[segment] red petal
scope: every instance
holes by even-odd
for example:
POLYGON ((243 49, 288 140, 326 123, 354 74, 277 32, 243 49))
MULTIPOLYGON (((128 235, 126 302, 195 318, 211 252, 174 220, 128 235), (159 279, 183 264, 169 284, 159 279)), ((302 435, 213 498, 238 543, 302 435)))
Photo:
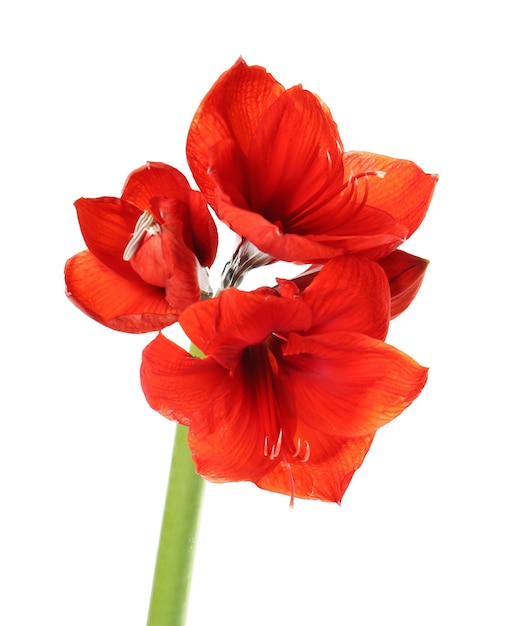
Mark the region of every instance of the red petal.
POLYGON ((123 277, 140 283, 142 281, 128 262, 123 260, 123 253, 130 239, 141 211, 131 204, 117 198, 102 197, 94 199, 81 198, 75 202, 80 226, 86 245, 98 260, 106 266, 123 277))
POLYGON ((212 355, 223 367, 233 370, 238 363, 245 348, 259 344, 274 332, 285 333, 295 330, 307 330, 311 323, 311 311, 301 300, 282 298, 273 290, 257 290, 253 292, 243 292, 233 288, 225 290, 216 298, 197 303, 186 310, 180 318, 181 325, 194 344, 207 356, 212 355))
POLYGON ((318 428, 316 419, 319 415, 319 431, 337 437, 359 437, 372 433, 397 416, 418 396, 426 381, 427 371, 407 355, 385 343, 356 333, 336 332, 311 337, 291 334, 283 350, 292 386, 291 393, 296 413, 302 421, 312 428, 318 428))
POLYGON ((284 88, 262 67, 249 66, 240 58, 231 69, 223 74, 211 88, 201 103, 191 123, 187 141, 187 156, 189 165, 195 179, 210 203, 213 204, 213 191, 214 185, 207 172, 209 167, 208 150, 223 139, 233 139, 245 155, 248 152, 252 137, 266 110, 284 92, 284 88))
POLYGON ((342 330, 357 332, 382 340, 386 337, 390 318, 390 296, 387 278, 377 263, 349 255, 329 260, 302 294, 302 300, 313 310, 312 334, 342 330))
POLYGON ((424 218, 432 197, 438 177, 434 175, 426 174, 413 162, 365 152, 347 152, 344 157, 346 173, 360 174, 364 172, 377 171, 385 172, 384 178, 371 177, 369 183, 369 193, 367 201, 367 206, 383 210, 408 228, 408 237, 416 230, 424 218))
POLYGON ((201 292, 198 275, 199 263, 195 254, 189 245, 185 243, 183 236, 184 225, 181 218, 174 221, 172 219, 161 235, 164 258, 170 272, 166 285, 166 298, 172 306, 182 311, 192 304, 200 300, 201 292))
POLYGON ((141 372, 141 381, 144 393, 151 406, 162 414, 190 427, 189 442, 198 473, 212 481, 258 480, 273 463, 262 454, 266 432, 265 422, 259 417, 264 409, 265 395, 258 393, 257 404, 240 369, 232 376, 211 357, 202 360, 191 356, 160 334, 144 351, 141 372))
POLYGON ((176 169, 166 164, 158 162, 150 162, 145 165, 133 171, 128 177, 124 186, 121 198, 125 201, 130 203, 142 211, 151 210, 151 205, 150 200, 155 197, 161 196, 178 200, 185 201, 187 194, 190 190, 189 183, 183 174, 176 169))
POLYGON ((406 309, 415 297, 422 283, 427 266, 429 262, 422 258, 410 254, 400 250, 398 250, 378 260, 378 262, 384 270, 387 276, 391 292, 391 315, 392 319, 396 317, 406 309))
POLYGON ((248 156, 250 188, 249 201, 252 210, 258 212, 271 222, 280 221, 284 231, 303 235, 324 232, 323 220, 327 217, 325 207, 318 210, 312 209, 331 195, 331 191, 339 190, 343 182, 343 149, 337 128, 329 113, 325 111, 316 96, 298 86, 290 89, 280 96, 264 115, 253 138, 248 156))
POLYGON ((192 399, 194 408, 201 407, 210 400, 211 388, 201 384, 205 371, 216 369, 211 361, 196 358, 160 334, 143 351, 141 370, 141 384, 147 400, 151 407, 169 419, 189 426, 189 411, 183 411, 182 407, 185 402, 192 399), (171 384, 179 378, 184 381, 183 385, 171 384))
POLYGON ((357 438, 326 440, 326 454, 317 460, 315 454, 317 447, 317 437, 309 435, 311 442, 311 455, 307 462, 299 462, 289 457, 286 461, 281 461, 256 484, 263 489, 302 498, 340 503, 343 496, 356 470, 360 467, 373 440, 373 435, 357 438))
MULTIPOLYGON (((225 195, 231 205, 248 209, 249 186, 247 166, 247 160, 237 143, 230 138, 229 140, 223 140, 213 146, 209 151, 209 173, 214 183, 215 188, 215 192, 220 198, 223 194, 222 188, 226 189, 225 195)), ((217 198, 213 197, 213 208, 218 210, 219 204, 217 198)))
POLYGON ((163 234, 146 235, 139 247, 130 259, 129 263, 136 272, 146 283, 159 287, 165 288, 169 273, 169 268, 165 262, 163 250, 163 234))
POLYGON ((128 281, 105 266, 90 251, 84 251, 68 260, 65 267, 65 276, 67 295, 76 306, 93 319, 115 330, 133 333, 141 333, 159 330, 175 322, 178 318, 178 312, 166 303, 164 290, 142 283, 128 281))
POLYGON ((206 198, 199 191, 190 190, 188 200, 191 231, 194 252, 201 266, 206 267, 211 267, 216 257, 218 242, 217 228, 215 222, 208 209, 206 198))

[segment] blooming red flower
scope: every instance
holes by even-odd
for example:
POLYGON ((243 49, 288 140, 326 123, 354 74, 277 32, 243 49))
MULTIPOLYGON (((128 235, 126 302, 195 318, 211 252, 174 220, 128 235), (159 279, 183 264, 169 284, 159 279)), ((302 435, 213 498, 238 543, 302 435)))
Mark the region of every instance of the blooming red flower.
POLYGON ((164 415, 189 427, 189 443, 198 473, 212 481, 252 481, 262 488, 298 497, 339 502, 356 470, 360 467, 377 429, 401 413, 420 393, 428 371, 402 352, 384 343, 390 319, 390 297, 388 279, 381 267, 372 261, 349 255, 329 260, 313 282, 301 293, 292 281, 280 281, 278 289, 262 288, 249 293, 232 288, 224 290, 218 297, 191 305, 180 317, 180 323, 194 344, 206 355, 204 359, 195 358, 160 334, 144 351, 141 373, 142 388, 150 405, 164 415))
POLYGON ((241 59, 218 79, 203 100, 191 124, 187 144, 188 161, 196 181, 219 217, 240 235, 272 258, 295 262, 316 262, 347 253, 356 253, 377 259, 390 253, 415 231, 424 217, 432 196, 437 177, 425 173, 412 162, 364 152, 345 152, 336 125, 328 108, 317 96, 297 86, 286 90, 264 68, 248 65, 241 59))
POLYGON ((105 197, 91 199, 81 198, 75 204, 82 233, 89 249, 67 260, 65 271, 67 294, 72 301, 88 315, 103 324, 117 330, 136 333, 158 330, 175 322, 182 311, 200 298, 201 292, 208 289, 205 267, 211 266, 215 257, 217 245, 216 227, 201 193, 191 189, 185 177, 177 169, 161 163, 149 163, 130 174, 125 184, 121 198, 105 197))

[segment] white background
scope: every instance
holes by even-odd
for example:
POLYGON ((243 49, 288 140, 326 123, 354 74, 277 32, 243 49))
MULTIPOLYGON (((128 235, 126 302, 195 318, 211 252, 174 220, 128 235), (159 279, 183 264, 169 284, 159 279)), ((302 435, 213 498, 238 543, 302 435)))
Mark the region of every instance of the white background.
MULTIPOLYGON (((441 174, 429 215, 404 249, 432 260, 420 294, 405 314, 393 323, 389 341, 432 369, 426 389, 411 408, 381 432, 347 492, 341 506, 299 500, 290 512, 288 498, 264 492, 249 484, 207 485, 192 591, 189 626, 368 625, 520 624, 519 590, 518 320, 516 299, 518 290, 519 128, 517 20, 511 2, 314 1, 132 1, 98 0, 70 2, 47 1, 3 4, 0 13, 1 272, 0 621, 2 625, 104 626, 145 624, 175 425, 150 410, 141 393, 138 375, 141 350, 153 336, 126 336, 101 327, 74 308, 63 295, 64 260, 84 248, 72 202, 80 196, 118 195, 128 173, 148 160, 165 161, 189 174, 184 154, 186 133, 198 103, 219 75, 242 55, 249 64, 263 65, 287 87, 298 83, 320 95, 332 110, 346 148, 371 151, 414 160, 426 171, 441 174)), ((224 239, 217 273, 229 253, 229 240, 224 239)))

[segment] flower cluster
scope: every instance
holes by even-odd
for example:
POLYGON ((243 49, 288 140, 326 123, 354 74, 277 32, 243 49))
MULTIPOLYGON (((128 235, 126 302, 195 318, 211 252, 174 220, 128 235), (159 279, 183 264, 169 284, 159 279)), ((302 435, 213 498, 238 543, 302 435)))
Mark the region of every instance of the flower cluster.
POLYGON ((134 333, 158 331, 177 321, 204 358, 194 357, 160 333, 143 351, 141 384, 149 404, 166 417, 189 427, 188 441, 198 473, 215 482, 250 480, 262 488, 296 497, 340 502, 355 471, 360 467, 378 428, 400 414, 418 395, 426 382, 427 369, 385 342, 390 320, 408 308, 421 284, 428 261, 397 249, 422 223, 437 181, 411 162, 364 152, 345 152, 330 110, 317 96, 299 86, 286 89, 264 70, 240 60, 212 86, 197 110, 187 136, 187 161, 200 191, 193 190, 178 169, 152 162, 130 174, 120 198, 79 199, 76 204, 79 221, 88 249, 68 260, 65 270, 67 293, 73 302, 94 319, 114 329, 134 333), (246 271, 281 260, 309 266, 299 276, 248 292, 237 289, 246 271), (218 294, 213 297, 207 271, 217 255, 217 230, 207 206, 238 235, 238 243, 224 269, 218 294))

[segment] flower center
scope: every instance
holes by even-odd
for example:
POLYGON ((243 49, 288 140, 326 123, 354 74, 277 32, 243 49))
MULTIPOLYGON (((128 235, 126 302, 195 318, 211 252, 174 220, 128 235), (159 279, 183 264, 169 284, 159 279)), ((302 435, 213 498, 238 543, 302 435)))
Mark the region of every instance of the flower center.
POLYGON ((144 211, 137 221, 135 228, 130 240, 123 253, 123 260, 128 261, 132 258, 137 251, 140 245, 142 240, 146 234, 153 235, 161 233, 161 227, 156 221, 154 215, 148 211, 144 211))

